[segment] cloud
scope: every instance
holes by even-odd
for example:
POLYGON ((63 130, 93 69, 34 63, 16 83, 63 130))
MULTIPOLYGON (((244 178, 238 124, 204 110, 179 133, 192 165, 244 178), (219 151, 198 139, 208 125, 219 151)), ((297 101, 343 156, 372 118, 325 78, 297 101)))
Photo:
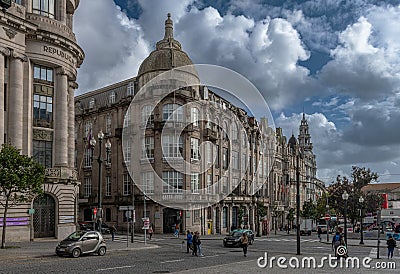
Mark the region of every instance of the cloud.
POLYGON ((86 56, 83 64, 78 72, 78 77, 79 89, 77 93, 82 93, 124 80, 137 74, 138 66, 143 59, 149 54, 149 45, 147 41, 143 39, 143 31, 140 25, 134 20, 130 19, 114 4, 112 0, 102 0, 98 1, 81 1, 76 13, 75 18, 74 25, 78 43, 84 50, 86 56))

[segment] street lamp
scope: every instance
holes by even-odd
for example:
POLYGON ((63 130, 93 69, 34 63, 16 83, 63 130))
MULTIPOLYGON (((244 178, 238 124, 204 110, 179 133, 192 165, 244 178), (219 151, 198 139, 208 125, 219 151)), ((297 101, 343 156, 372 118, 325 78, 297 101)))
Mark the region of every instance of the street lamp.
POLYGON ((326 226, 327 238, 327 242, 329 242, 329 227, 330 218, 329 209, 328 198, 327 196, 327 200, 326 209, 328 215, 329 213, 329 219, 327 220, 326 221, 326 226))
POLYGON ((346 247, 347 249, 347 201, 349 197, 349 195, 346 190, 342 195, 342 199, 345 201, 344 212, 344 235, 346 247))
POLYGON ((360 229, 361 236, 360 240, 360 244, 364 244, 363 239, 363 208, 364 198, 361 196, 360 195, 359 202, 361 205, 360 218, 361 216, 360 229))
MULTIPOLYGON (((98 194, 97 217, 98 230, 101 234, 102 219, 103 215, 102 204, 102 161, 103 163, 102 154, 102 142, 104 138, 104 134, 101 129, 97 135, 99 143, 99 154, 97 160, 99 166, 97 167, 99 168, 98 173, 98 194)), ((111 150, 111 144, 110 140, 107 140, 106 144, 105 144, 107 156, 106 157, 106 161, 109 162, 109 154, 111 150)), ((93 150, 96 144, 96 140, 94 138, 90 140, 90 144, 93 150)))

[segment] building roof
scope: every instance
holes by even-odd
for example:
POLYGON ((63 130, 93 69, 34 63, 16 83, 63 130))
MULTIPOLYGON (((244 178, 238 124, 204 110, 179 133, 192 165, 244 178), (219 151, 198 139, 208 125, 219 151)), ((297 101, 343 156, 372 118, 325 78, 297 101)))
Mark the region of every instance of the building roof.
POLYGON ((363 192, 378 192, 382 193, 395 192, 400 192, 400 183, 372 183, 365 186, 362 189, 363 192))
POLYGON ((189 57, 182 49, 181 45, 178 41, 174 39, 173 34, 173 22, 170 17, 172 16, 168 13, 168 17, 165 23, 165 34, 163 39, 156 44, 156 49, 150 53, 150 54, 142 63, 139 68, 138 77, 144 74, 149 72, 160 71, 165 71, 170 70, 174 68, 189 65, 193 65, 193 63, 189 57))

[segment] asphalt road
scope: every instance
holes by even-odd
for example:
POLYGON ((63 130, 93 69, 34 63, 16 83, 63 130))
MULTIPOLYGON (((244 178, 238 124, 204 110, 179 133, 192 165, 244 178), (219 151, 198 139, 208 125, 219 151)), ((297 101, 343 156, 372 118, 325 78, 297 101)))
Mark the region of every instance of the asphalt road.
MULTIPOLYGON (((330 267, 326 258, 323 268, 318 268, 322 257, 332 255, 331 246, 325 243, 319 243, 315 235, 308 237, 302 237, 301 246, 301 256, 296 256, 296 241, 294 236, 281 236, 270 238, 257 238, 254 245, 249 246, 248 256, 244 257, 241 248, 223 248, 222 243, 222 237, 209 239, 203 238, 202 243, 203 257, 194 257, 186 253, 186 243, 179 239, 166 235, 157 235, 150 243, 159 246, 155 248, 136 250, 110 250, 103 258, 96 255, 89 255, 78 258, 60 257, 53 255, 42 257, 35 257, 12 260, 2 261, 0 267, 0 273, 129 273, 227 273, 341 273, 383 273, 392 272, 396 274, 396 270, 381 270, 376 268, 376 263, 381 263, 393 262, 398 265, 389 267, 400 269, 400 257, 397 250, 394 259, 390 261, 383 259, 378 260, 374 259, 369 263, 370 269, 363 267, 361 262, 362 258, 375 256, 376 248, 365 246, 349 246, 349 256, 359 258, 360 268, 342 266, 330 267), (304 268, 295 268, 291 267, 298 259, 301 267, 301 259, 312 256, 316 259, 316 269, 304 268), (265 256, 267 252, 267 266, 263 269, 257 265, 258 258, 265 256), (288 268, 282 268, 277 265, 278 257, 284 257, 287 261, 282 265, 288 268), (277 257, 271 264, 271 257, 277 257)), ((144 246, 142 239, 137 237, 134 245, 144 246)), ((381 248, 381 256, 385 257, 387 249, 381 248)), ((117 237, 116 241, 125 241, 125 237, 117 237)), ((265 263, 262 259, 259 263, 265 263)), ((332 263, 338 262, 335 259, 332 263)))

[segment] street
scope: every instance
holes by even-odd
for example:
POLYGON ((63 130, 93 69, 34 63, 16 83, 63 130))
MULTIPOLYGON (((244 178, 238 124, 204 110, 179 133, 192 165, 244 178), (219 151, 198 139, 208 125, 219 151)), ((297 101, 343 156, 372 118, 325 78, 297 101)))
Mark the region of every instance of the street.
MULTIPOLYGON (((331 245, 324 242, 319 242, 315 233, 311 236, 304 236, 301 240, 301 256, 296 256, 296 240, 295 235, 273 235, 266 237, 256 238, 254 245, 249 246, 248 256, 244 258, 242 248, 223 248, 222 243, 222 235, 202 236, 202 250, 205 257, 196 257, 186 253, 186 243, 182 238, 176 238, 171 235, 156 235, 145 247, 142 236, 135 236, 135 243, 129 243, 130 249, 123 248, 126 244, 126 236, 117 235, 114 243, 106 236, 109 247, 107 254, 103 257, 95 255, 87 255, 76 259, 67 257, 57 257, 51 249, 58 243, 54 241, 42 243, 43 249, 30 256, 25 257, 11 256, 5 257, 7 250, 0 250, 1 268, 0 273, 174 273, 178 272, 185 273, 193 272, 200 273, 248 273, 265 272, 284 273, 290 272, 297 273, 322 273, 330 273, 334 272, 345 273, 352 273, 367 272, 376 273, 380 270, 375 269, 376 262, 385 263, 389 261, 385 259, 376 260, 376 248, 366 242, 366 246, 349 246, 349 256, 360 258, 360 267, 348 268, 339 265, 334 269, 329 267, 327 260, 321 270, 318 266, 322 257, 332 255, 331 245), (296 257, 300 260, 306 257, 314 256, 317 263, 317 269, 293 269, 288 262, 296 257), (267 253, 268 261, 273 257, 285 257, 287 269, 278 268, 277 259, 273 262, 273 266, 268 265, 264 268, 260 268, 257 264, 258 259, 267 253), (364 268, 361 264, 363 258, 369 256, 374 259, 369 263, 371 269, 364 268)), ((395 263, 396 269, 400 268, 400 258, 398 250, 395 250, 395 257, 390 261, 395 263)), ((386 249, 384 243, 380 251, 381 258, 386 258, 386 249)), ((15 254, 20 254, 25 250, 21 250, 15 254)), ((386 269, 381 271, 395 271, 386 269)))

